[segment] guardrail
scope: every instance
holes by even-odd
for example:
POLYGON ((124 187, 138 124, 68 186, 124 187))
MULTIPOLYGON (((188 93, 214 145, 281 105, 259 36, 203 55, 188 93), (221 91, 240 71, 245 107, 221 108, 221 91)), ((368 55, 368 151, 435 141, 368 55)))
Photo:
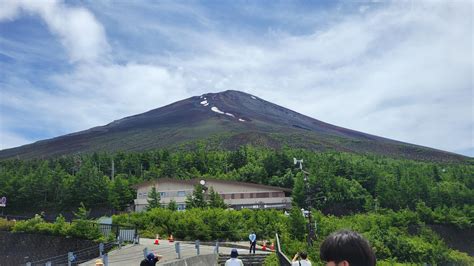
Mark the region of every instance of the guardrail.
POLYGON ((68 252, 68 253, 31 262, 27 262, 26 266, 41 266, 45 265, 49 266, 58 265, 77 265, 81 263, 85 262, 97 257, 104 257, 118 243, 114 242, 110 242, 108 243, 102 243, 95 245, 79 250, 68 252))
POLYGON ((291 266, 291 262, 281 250, 281 246, 278 234, 277 233, 275 234, 276 238, 276 254, 278 258, 280 266, 291 266))
POLYGON ((138 243, 139 239, 138 232, 136 227, 113 224, 102 224, 91 221, 90 222, 93 226, 98 228, 101 233, 106 237, 112 236, 117 240, 111 242, 95 245, 79 250, 72 251, 67 253, 31 262, 27 262, 25 266, 42 265, 50 266, 57 265, 77 265, 98 257, 102 258, 106 266, 108 265, 108 258, 107 253, 115 247, 121 248, 124 242, 129 242, 138 243))

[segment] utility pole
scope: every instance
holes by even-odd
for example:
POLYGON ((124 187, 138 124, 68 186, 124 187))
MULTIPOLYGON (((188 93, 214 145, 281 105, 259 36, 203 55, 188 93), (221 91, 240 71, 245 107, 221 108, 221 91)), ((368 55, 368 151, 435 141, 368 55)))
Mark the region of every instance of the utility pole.
POLYGON ((303 170, 303 159, 297 160, 299 159, 294 158, 294 165, 299 164, 299 169, 303 172, 304 176, 305 188, 305 194, 306 198, 305 202, 308 213, 307 219, 308 217, 308 226, 307 224, 308 230, 308 235, 307 242, 310 247, 313 245, 314 233, 313 223, 312 219, 311 208, 311 203, 310 188, 308 180, 308 175, 309 173, 303 170))
POLYGON ((112 182, 114 180, 115 170, 114 160, 112 156, 111 165, 111 178, 112 182))

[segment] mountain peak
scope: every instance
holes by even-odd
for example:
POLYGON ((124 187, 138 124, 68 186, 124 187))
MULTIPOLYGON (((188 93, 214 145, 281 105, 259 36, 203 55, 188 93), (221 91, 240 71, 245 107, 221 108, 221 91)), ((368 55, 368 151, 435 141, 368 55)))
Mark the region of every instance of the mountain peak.
POLYGON ((277 149, 286 146, 290 146, 314 150, 332 150, 361 153, 370 153, 409 158, 435 160, 462 160, 466 158, 459 155, 396 141, 332 125, 301 114, 267 101, 248 93, 234 90, 228 90, 216 93, 207 93, 186 99, 140 114, 116 120, 106 125, 15 148, 0 151, 0 158, 18 157, 23 158, 32 158, 54 156, 84 152, 103 151, 107 152, 124 151, 140 151, 161 148, 171 148, 198 140, 217 141, 213 148, 233 149, 246 144, 258 145, 277 149))

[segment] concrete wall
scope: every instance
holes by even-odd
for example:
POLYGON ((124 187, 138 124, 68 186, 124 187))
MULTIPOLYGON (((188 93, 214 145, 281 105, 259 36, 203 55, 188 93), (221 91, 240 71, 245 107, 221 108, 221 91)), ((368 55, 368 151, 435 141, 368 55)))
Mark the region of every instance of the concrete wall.
POLYGON ((98 244, 88 240, 69 238, 58 236, 52 236, 39 234, 19 233, 13 233, 4 231, 0 231, 0 266, 15 265, 20 265, 30 261, 30 262, 65 254, 70 251, 80 250, 86 248, 97 245, 97 249, 94 249, 90 254, 84 254, 84 259, 88 258, 88 255, 92 258, 97 256, 99 252, 98 244))
POLYGON ((178 260, 162 264, 162 265, 167 266, 208 266, 217 265, 218 254, 209 254, 207 255, 203 255, 191 257, 186 259, 178 260))

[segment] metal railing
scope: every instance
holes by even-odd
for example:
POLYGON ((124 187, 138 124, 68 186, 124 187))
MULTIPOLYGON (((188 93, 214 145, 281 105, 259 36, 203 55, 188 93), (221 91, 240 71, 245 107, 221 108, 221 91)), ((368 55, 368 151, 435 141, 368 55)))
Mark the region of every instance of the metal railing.
POLYGON ((113 224, 101 224, 91 221, 93 226, 98 228, 102 235, 106 237, 112 236, 117 240, 111 242, 95 245, 79 250, 72 251, 67 253, 26 263, 27 266, 40 265, 47 265, 51 266, 56 265, 77 265, 98 257, 102 257, 104 261, 108 261, 107 256, 108 252, 115 247, 121 248, 124 242, 133 242, 134 244, 139 242, 138 232, 136 227, 113 224))
POLYGON ((95 245, 82 249, 73 251, 63 254, 39 260, 26 263, 26 266, 36 266, 51 265, 49 266, 58 265, 77 265, 88 261, 92 259, 97 257, 101 257, 109 252, 113 248, 118 244, 115 242, 111 242, 107 243, 103 243, 95 245))
POLYGON ((277 233, 275 234, 276 240, 276 254, 278 258, 280 266, 291 266, 291 262, 281 250, 281 246, 278 234, 277 233))

